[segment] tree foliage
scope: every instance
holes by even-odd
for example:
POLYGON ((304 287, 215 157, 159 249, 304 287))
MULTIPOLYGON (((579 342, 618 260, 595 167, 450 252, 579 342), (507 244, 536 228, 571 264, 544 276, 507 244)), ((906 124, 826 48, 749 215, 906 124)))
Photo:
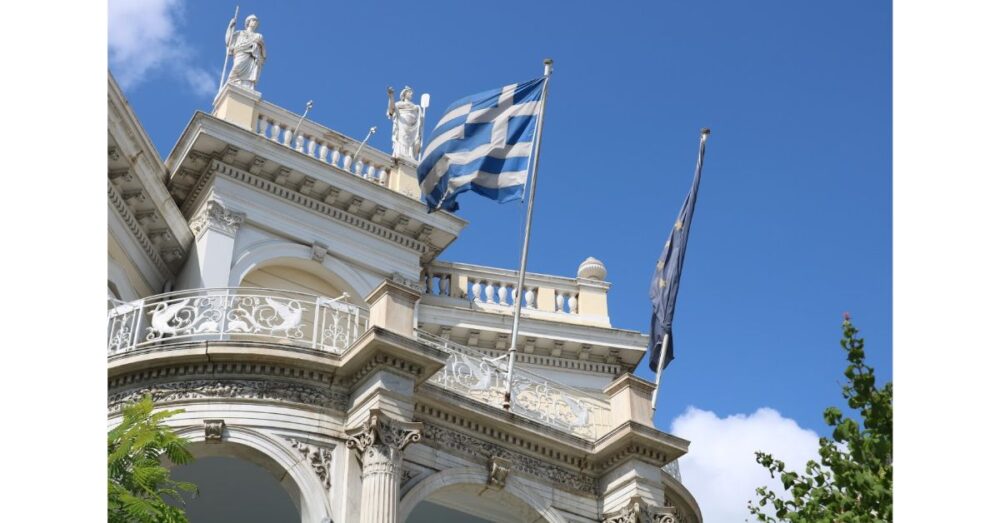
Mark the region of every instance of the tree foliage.
POLYGON ((161 465, 161 455, 174 464, 187 464, 195 459, 185 447, 187 441, 172 432, 162 421, 180 412, 180 410, 153 412, 153 400, 147 395, 142 400, 124 407, 122 422, 108 433, 108 522, 115 523, 187 523, 187 519, 182 509, 168 504, 165 499, 171 498, 179 504, 184 504, 180 492, 193 493, 197 491, 194 484, 170 480, 168 469, 161 465))
POLYGON ((767 453, 756 452, 756 461, 769 471, 772 478, 779 476, 788 499, 764 487, 757 488, 757 503, 749 503, 748 508, 757 521, 771 522, 816 523, 828 522, 845 523, 892 522, 892 382, 887 383, 880 389, 876 387, 874 369, 865 364, 864 340, 857 337, 858 331, 851 323, 849 315, 845 314, 841 346, 846 351, 849 364, 844 373, 849 382, 841 389, 849 407, 859 413, 863 426, 833 406, 824 410, 824 421, 833 428, 832 438, 822 437, 819 441, 820 464, 810 459, 802 474, 787 469, 786 464, 767 453))

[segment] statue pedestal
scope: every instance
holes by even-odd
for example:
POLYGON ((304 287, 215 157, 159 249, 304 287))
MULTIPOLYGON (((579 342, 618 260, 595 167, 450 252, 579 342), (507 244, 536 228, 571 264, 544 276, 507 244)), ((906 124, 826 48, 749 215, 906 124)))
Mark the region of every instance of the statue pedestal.
POLYGON ((252 132, 255 132, 256 120, 256 105, 261 101, 261 93, 243 88, 230 83, 227 83, 216 97, 213 103, 212 115, 252 132))
POLYGON ((394 156, 394 162, 388 184, 390 189, 415 199, 419 200, 421 196, 421 192, 417 176, 417 165, 411 162, 394 156))

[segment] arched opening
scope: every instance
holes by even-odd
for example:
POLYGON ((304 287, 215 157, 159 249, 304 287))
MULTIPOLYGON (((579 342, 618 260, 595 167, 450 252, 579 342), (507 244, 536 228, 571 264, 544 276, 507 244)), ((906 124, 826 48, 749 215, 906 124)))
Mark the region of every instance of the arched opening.
POLYGON ((239 286, 282 290, 332 298, 338 298, 345 292, 349 295, 344 302, 364 306, 364 296, 360 296, 345 280, 323 265, 311 260, 289 257, 278 257, 259 264, 246 273, 240 281, 239 286))
POLYGON ((484 485, 457 484, 438 489, 415 505, 407 517, 406 523, 518 523, 533 522, 542 523, 548 521, 546 517, 515 496, 501 489, 489 488, 484 485))
POLYGON ((244 459, 222 456, 204 456, 187 465, 173 467, 171 474, 172 479, 195 483, 199 489, 198 496, 187 501, 183 509, 192 523, 229 522, 252 523, 297 522, 301 520, 298 510, 287 492, 273 475, 263 467, 244 459))

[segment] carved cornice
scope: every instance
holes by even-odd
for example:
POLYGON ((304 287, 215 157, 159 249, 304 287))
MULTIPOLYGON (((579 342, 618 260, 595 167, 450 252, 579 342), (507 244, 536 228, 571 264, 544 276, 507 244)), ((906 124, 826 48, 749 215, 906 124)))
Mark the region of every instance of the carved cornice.
POLYGON ((217 380, 193 380, 145 385, 109 394, 108 401, 109 410, 113 412, 120 410, 123 405, 136 401, 147 395, 151 396, 154 402, 165 403, 189 400, 218 399, 266 400, 302 404, 324 408, 334 408, 342 411, 346 408, 347 396, 330 390, 301 384, 269 380, 221 379, 217 380))
POLYGON ((285 439, 290 442, 292 447, 297 450, 310 465, 319 478, 324 487, 328 490, 331 486, 331 481, 332 473, 331 469, 332 459, 332 450, 326 447, 310 444, 300 440, 290 437, 285 439))
POLYGON ((110 180, 108 182, 108 201, 125 223, 128 229, 157 269, 161 272, 164 277, 170 276, 172 272, 166 263, 159 254, 157 246, 151 241, 125 201, 118 192, 110 180))
POLYGON ((201 212, 193 218, 190 223, 191 228, 196 238, 200 238, 204 231, 211 229, 230 236, 234 236, 245 219, 245 214, 228 210, 218 200, 208 200, 201 212))
POLYGON ((349 226, 380 238, 388 240, 423 255, 430 252, 430 247, 424 240, 416 239, 374 222, 367 218, 349 212, 324 202, 317 195, 307 196, 297 191, 268 180, 260 175, 255 175, 226 164, 216 158, 208 166, 205 173, 186 196, 182 209, 186 214, 213 175, 222 175, 259 189, 297 205, 332 218, 349 226))

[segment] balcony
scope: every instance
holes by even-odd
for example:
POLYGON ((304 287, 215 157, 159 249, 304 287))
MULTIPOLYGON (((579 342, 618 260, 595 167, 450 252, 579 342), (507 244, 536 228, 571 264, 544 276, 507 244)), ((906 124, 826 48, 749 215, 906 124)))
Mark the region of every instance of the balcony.
POLYGON ((163 294, 128 303, 117 303, 108 312, 108 356, 140 350, 160 348, 195 341, 262 341, 339 354, 344 352, 368 327, 368 311, 336 299, 280 290, 251 288, 222 288, 182 291, 163 294))
MULTIPOLYGON (((116 302, 108 312, 108 358, 135 352, 156 351, 203 341, 259 342, 342 355, 369 327, 368 310, 331 298, 281 290, 254 288, 219 288, 182 291, 163 294, 128 303, 116 302)), ((576 389, 516 367, 512 385, 512 412, 564 432, 594 441, 612 428, 611 404, 605 397, 576 389)), ((501 408, 506 384, 506 359, 493 359, 476 350, 418 330, 416 338, 450 354, 444 367, 429 379, 428 383, 490 406, 501 408)))

